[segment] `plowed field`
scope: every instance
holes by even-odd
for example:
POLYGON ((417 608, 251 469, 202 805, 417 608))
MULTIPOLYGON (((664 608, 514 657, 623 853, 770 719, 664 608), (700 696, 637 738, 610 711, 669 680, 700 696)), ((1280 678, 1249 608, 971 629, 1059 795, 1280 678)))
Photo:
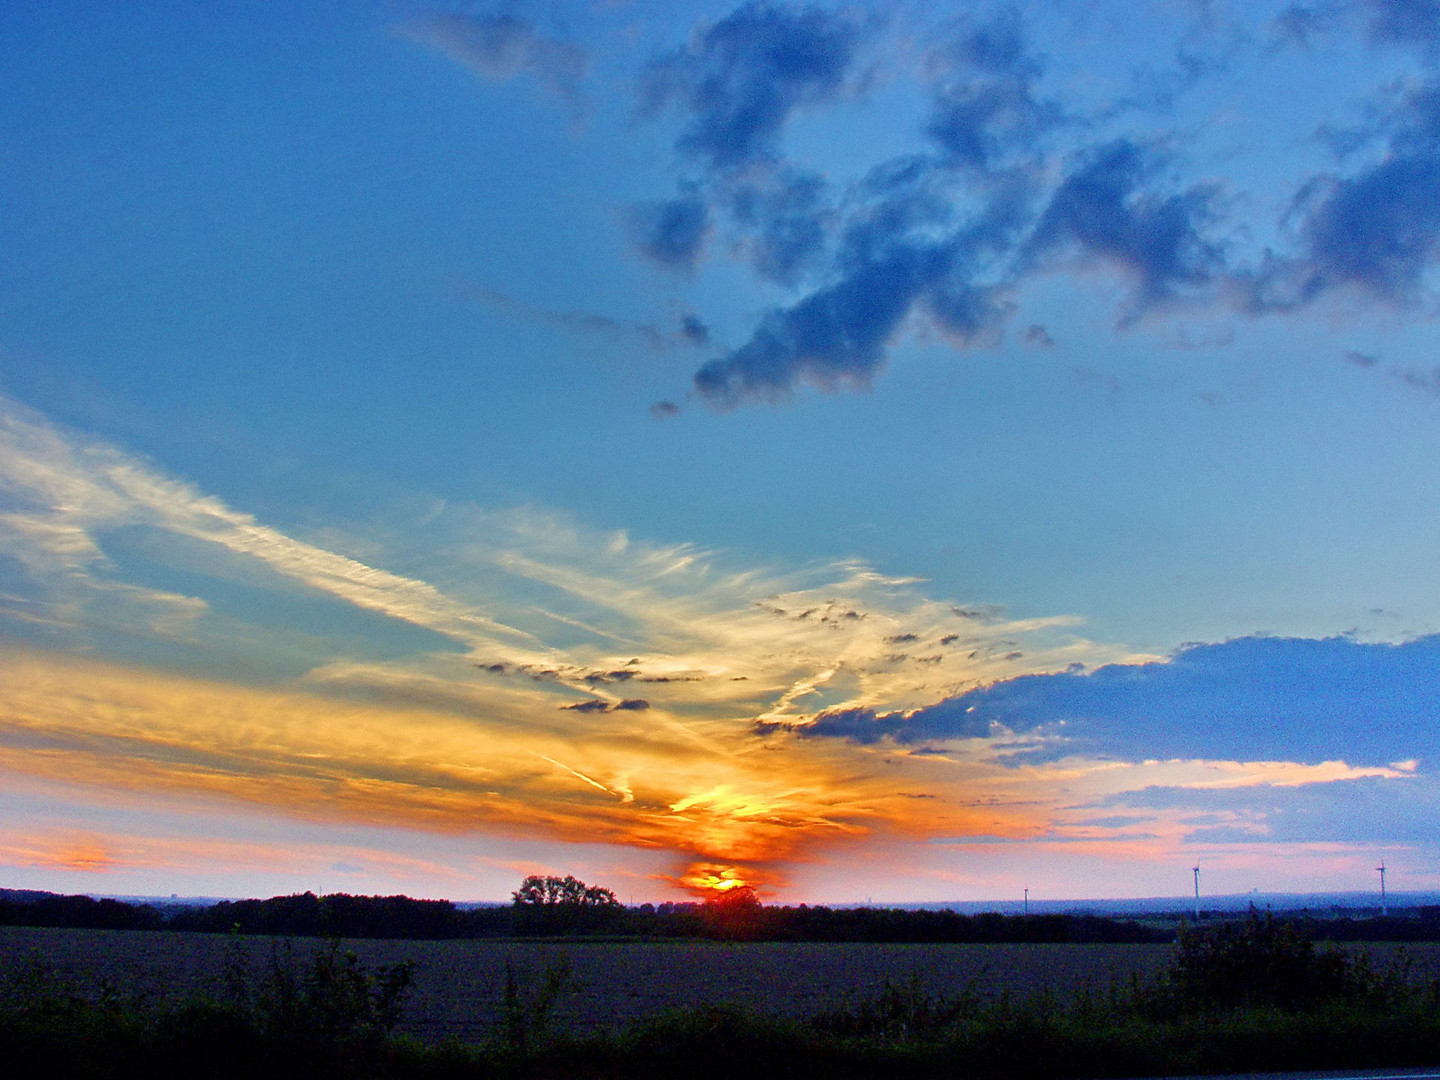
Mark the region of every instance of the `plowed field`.
MULTIPOLYGON (((1102 993, 1112 980, 1151 975, 1165 966, 1172 949, 1164 945, 926 945, 673 942, 549 943, 506 941, 355 941, 345 943, 369 965, 413 959, 417 977, 402 1029, 427 1039, 483 1037, 498 1015, 506 963, 532 983, 546 970, 567 961, 577 990, 562 996, 553 1010, 555 1023, 575 1031, 593 1030, 678 1007, 730 1002, 780 1014, 801 1015, 877 992, 885 983, 917 979, 935 992, 955 992, 970 986, 987 995, 1009 991, 1022 997, 1046 990, 1066 997, 1087 984, 1102 993)), ((238 947, 255 970, 263 969, 278 941, 269 938, 153 932, 0 928, 0 974, 12 989, 11 975, 35 957, 78 988, 96 987, 104 978, 123 989, 172 998, 219 989, 228 952, 238 947)), ((1353 945, 1371 953, 1378 966, 1408 954, 1417 974, 1440 975, 1440 945, 1353 945)), ((297 958, 321 945, 310 939, 292 940, 297 958)))

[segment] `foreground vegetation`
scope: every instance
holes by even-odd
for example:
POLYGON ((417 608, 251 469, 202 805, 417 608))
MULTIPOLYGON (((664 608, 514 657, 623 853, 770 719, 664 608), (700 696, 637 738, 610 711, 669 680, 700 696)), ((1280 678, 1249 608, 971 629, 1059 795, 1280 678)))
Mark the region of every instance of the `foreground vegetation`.
POLYGON ((508 969, 492 1036, 484 1043, 428 1045, 394 1035, 412 974, 405 963, 369 969, 335 942, 298 949, 282 942, 265 964, 250 964, 239 950, 215 994, 181 1001, 142 1000, 109 985, 82 990, 62 984, 40 966, 9 979, 0 998, 0 1055, 11 1077, 177 1077, 326 1076, 514 1078, 689 1077, 879 1076, 936 1077, 1100 1077, 1436 1064, 1440 1062, 1440 986, 1396 972, 1376 972, 1362 957, 1312 943, 1298 928, 1255 914, 1247 922, 1183 936, 1169 969, 1158 979, 1093 989, 1074 998, 983 996, 972 988, 941 994, 915 980, 887 985, 876 995, 802 1019, 783 1020, 735 1008, 700 1008, 666 1014, 619 1030, 581 1038, 551 1029, 554 1003, 575 990, 563 966, 529 973, 508 969))

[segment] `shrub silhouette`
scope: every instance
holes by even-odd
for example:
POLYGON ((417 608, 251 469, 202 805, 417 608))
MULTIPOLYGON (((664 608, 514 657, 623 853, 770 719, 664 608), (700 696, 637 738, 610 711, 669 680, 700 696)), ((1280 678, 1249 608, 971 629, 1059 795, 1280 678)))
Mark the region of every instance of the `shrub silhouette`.
POLYGON ((1331 948, 1320 949, 1292 922, 1277 923, 1267 911, 1263 916, 1253 909, 1243 923, 1227 924, 1204 932, 1182 931, 1178 954, 1169 971, 1169 984, 1181 1009, 1232 1008, 1249 1006, 1290 1009, 1310 1007, 1324 1002, 1360 998, 1373 991, 1377 982, 1365 959, 1331 948))
POLYGON ((300 1049, 360 1049, 381 1044, 392 1034, 413 981, 414 964, 410 961, 368 969, 352 951, 345 950, 334 939, 302 961, 297 960, 289 940, 272 950, 267 969, 257 978, 238 949, 226 962, 226 1003, 264 1038, 300 1049))

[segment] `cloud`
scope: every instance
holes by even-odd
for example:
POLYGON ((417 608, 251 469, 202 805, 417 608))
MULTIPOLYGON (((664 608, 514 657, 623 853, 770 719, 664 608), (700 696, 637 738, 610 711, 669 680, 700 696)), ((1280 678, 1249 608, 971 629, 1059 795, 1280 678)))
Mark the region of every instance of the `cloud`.
POLYGON ((1006 7, 994 12, 987 21, 962 20, 952 31, 949 42, 931 51, 926 60, 927 73, 940 83, 926 133, 940 146, 951 163, 971 169, 992 169, 1000 159, 1016 149, 1033 156, 1038 138, 1062 121, 1063 111, 1053 102, 1037 99, 1035 85, 1042 69, 1027 50, 1018 10, 1006 7))
POLYGON ((1405 385, 1428 395, 1440 397, 1440 367, 1435 367, 1428 370, 1400 369, 1395 370, 1392 374, 1405 385))
POLYGON ((1373 354, 1369 354, 1354 350, 1348 350, 1342 355, 1346 362, 1358 367, 1369 369, 1375 367, 1379 362, 1379 357, 1373 354))
POLYGON ((701 253, 711 225, 709 208, 703 199, 693 193, 672 199, 642 203, 632 208, 629 221, 634 247, 643 255, 664 268, 672 270, 693 271, 701 253))
POLYGON ((1338 12, 1338 7, 1334 3, 1313 5, 1293 4, 1279 12, 1271 21, 1270 28, 1273 34, 1281 40, 1309 49, 1317 38, 1330 31, 1338 12))
POLYGON ((1305 194, 1316 201, 1301 225, 1307 249, 1298 290, 1302 302, 1341 286, 1355 285, 1382 299, 1403 302, 1416 300, 1424 275, 1440 249, 1440 153, 1398 155, 1371 169, 1349 179, 1327 178, 1315 182, 1305 194))
POLYGON ((1311 639, 1248 637, 1217 644, 1187 645, 1164 662, 1108 665, 1095 670, 1026 675, 985 686, 932 705, 908 711, 842 710, 823 712, 796 733, 808 737, 838 737, 866 745, 887 738, 906 745, 931 740, 983 738, 999 732, 1042 734, 1053 741, 1047 753, 1108 756, 1127 760, 1208 758, 1241 761, 1325 762, 1339 759, 1376 766, 1407 758, 1433 760, 1440 750, 1440 703, 1425 689, 1440 678, 1440 635, 1398 644, 1365 644, 1347 638, 1311 639))
POLYGON ((1028 347, 1032 348, 1049 349, 1055 347, 1055 342, 1044 326, 1037 324, 1031 324, 1021 335, 1022 343, 1028 347))
POLYGON ((644 111, 650 115, 673 106, 686 116, 676 148, 717 169, 731 168, 767 155, 791 116, 801 108, 833 100, 842 90, 862 34, 859 26, 847 15, 828 12, 817 7, 788 8, 755 2, 739 8, 723 19, 696 31, 687 47, 656 60, 646 74, 643 89, 644 111))
POLYGON ((1362 0, 1362 6, 1370 15, 1369 32, 1373 41, 1419 45, 1432 52, 1440 41, 1440 4, 1435 0, 1362 0))
POLYGON ((502 292, 481 286, 471 286, 469 290, 477 299, 497 309, 529 320, 605 337, 640 340, 653 350, 660 351, 678 347, 698 347, 708 342, 708 333, 704 324, 693 314, 686 314, 675 329, 669 330, 647 323, 631 322, 592 312, 576 311, 553 311, 526 304, 502 292))
POLYGON ((385 571, 338 553, 290 537, 104 443, 65 433, 18 403, 0 397, 0 497, 7 512, 0 514, 0 550, 13 549, 33 582, 58 592, 70 602, 91 603, 120 595, 161 603, 189 616, 205 610, 201 600, 114 580, 111 561, 95 538, 101 533, 136 526, 150 527, 191 542, 213 545, 242 560, 253 560, 281 576, 364 609, 419 626, 460 642, 533 641, 530 635, 455 602, 426 582, 385 571))
POLYGON ((807 381, 823 389, 865 387, 884 359, 885 347, 925 286, 943 275, 947 261, 943 250, 897 251, 883 261, 858 266, 840 282, 805 298, 793 307, 770 312, 747 344, 718 359, 706 363, 694 376, 694 387, 705 399, 723 408, 748 400, 779 400, 799 381, 807 381))
POLYGON ((1433 0, 1323 0, 1317 3, 1290 5, 1275 16, 1270 25, 1272 32, 1281 40, 1309 50, 1317 39, 1342 27, 1342 21, 1354 17, 1363 21, 1365 38, 1373 45, 1390 46, 1418 46, 1422 56, 1432 57, 1440 40, 1440 4, 1433 0))
MULTIPOLYGON (((797 756, 755 754, 750 718, 787 723, 823 709, 910 709, 959 688, 1031 669, 1125 657, 1078 635, 1074 618, 973 618, 982 607, 925 597, 916 580, 888 577, 857 561, 815 565, 787 572, 740 564, 690 545, 655 545, 532 509, 489 511, 450 504, 421 529, 379 522, 363 537, 327 533, 330 548, 290 536, 102 441, 55 427, 24 406, 0 399, 0 538, 11 557, 0 563, 11 644, 0 663, 0 770, 141 796, 228 799, 299 819, 386 821, 414 830, 487 831, 671 851, 680 859, 790 860, 878 829, 916 829, 914 801, 895 796, 893 779, 835 755, 822 739, 797 756), (293 624, 265 614, 323 602, 328 631, 297 651, 293 624), (185 640, 167 644, 156 621, 133 614, 154 603, 189 613, 185 640), (370 649, 375 614, 435 631, 370 649), (190 592, 145 590, 134 574, 181 580, 190 592), (109 665, 81 654, 114 655, 117 627, 131 650, 109 665), (196 663, 209 656, 240 657, 229 667, 196 663), (284 664, 249 663, 278 653, 284 664)), ((914 782, 934 791, 941 779, 917 775, 914 782)))
POLYGON ((1223 266, 1223 251, 1217 243, 1205 239, 1202 232, 1218 215, 1218 190, 1211 184, 1196 184, 1179 193, 1164 195, 1146 189, 1163 162, 1157 152, 1128 139, 1117 139, 1081 156, 1052 196, 1027 245, 1031 256, 1041 260, 1068 254, 1099 261, 1122 271, 1135 282, 1132 315, 1212 283, 1223 266))
MULTIPOLYGON (((1323 119, 1315 132, 1354 168, 1292 178, 1293 201, 1278 222, 1243 221, 1237 213, 1259 203, 1220 179, 1185 179, 1196 163, 1184 131, 1138 130, 1135 113, 1175 109, 1180 94, 1238 63, 1258 42, 1248 24, 1206 5, 1174 41, 1175 73, 1153 102, 1118 99, 1061 108, 1049 91, 1050 55, 1033 50, 1019 8, 1003 5, 948 21, 923 37, 914 76, 924 87, 929 112, 914 121, 928 147, 879 161, 849 179, 785 157, 787 126, 800 109, 840 99, 878 25, 821 10, 751 4, 695 31, 688 46, 659 59, 647 72, 646 111, 679 110, 683 127, 675 148, 685 175, 674 198, 642 205, 631 222, 640 252, 664 267, 689 271, 716 235, 762 279, 794 291, 758 314, 748 338, 711 356, 693 375, 692 391, 713 409, 786 400, 798 388, 865 390, 882 370, 893 347, 910 331, 963 348, 997 346, 1026 289, 1041 275, 1103 272, 1129 284, 1116 316, 1119 329, 1181 311, 1204 311, 1228 322, 1204 343, 1222 347, 1235 338, 1228 319, 1297 311, 1340 289, 1395 305, 1420 305, 1440 248, 1440 84, 1413 78, 1395 84, 1365 110, 1365 129, 1342 129, 1323 119)), ((1373 40, 1418 42, 1433 34, 1440 2, 1361 1, 1288 7, 1268 23, 1272 35, 1304 44, 1341 22, 1365 19, 1373 40)), ((1024 347, 1049 348, 1053 341, 1036 323, 1017 337, 1024 347)), ((1183 327, 1167 340, 1176 348, 1195 343, 1183 327)))
POLYGON ((734 221, 749 234, 742 245, 755 271, 764 278, 791 286, 817 265, 825 251, 832 212, 824 201, 825 183, 818 175, 790 170, 755 169, 729 187, 724 196, 734 221))
POLYGON ((625 699, 618 702, 610 702, 593 698, 582 702, 563 706, 562 709, 582 713, 633 712, 642 712, 650 709, 650 703, 644 699, 625 699))
POLYGON ((582 713, 607 712, 611 709, 609 704, 599 699, 588 699, 583 702, 562 706, 562 709, 582 713))
POLYGON ((708 326, 694 313, 688 313, 682 318, 681 327, 681 333, 690 344, 697 346, 704 346, 710 344, 710 335, 708 326))
POLYGON ((651 416, 658 420, 670 418, 679 414, 681 408, 675 403, 668 400, 662 400, 652 404, 649 409, 651 416))
POLYGON ((1005 250, 1019 221, 1020 191, 1003 187, 973 219, 957 225, 948 222, 952 207, 935 199, 929 185, 932 174, 923 167, 875 178, 876 201, 850 221, 837 259, 839 278, 789 307, 770 311, 747 343, 703 365, 693 378, 696 391, 715 408, 728 408, 749 400, 775 401, 785 398, 799 381, 824 389, 865 387, 884 362, 887 348, 913 310, 920 309, 934 327, 956 344, 976 346, 995 342, 1012 307, 1007 286, 974 280, 995 255, 1005 250), (951 227, 935 239, 936 225, 951 227))
POLYGON ((1257 313, 1294 310, 1338 289, 1350 289, 1399 306, 1421 301, 1428 273, 1440 255, 1440 85, 1432 81, 1402 85, 1368 131, 1346 134, 1345 143, 1358 145, 1383 136, 1386 140, 1383 156, 1348 177, 1324 172, 1301 186, 1288 216, 1296 222, 1300 251, 1292 256, 1269 255, 1260 268, 1245 281, 1247 308, 1257 313))
MULTIPOLYGON (((347 542, 366 562, 282 534, 107 444, 58 429, 10 402, 0 412, 0 535, 18 556, 5 563, 7 605, 20 584, 68 574, 76 589, 134 586, 113 537, 144 526, 152 565, 188 558, 198 611, 180 657, 275 635, 239 617, 218 625, 205 602, 245 579, 258 589, 316 591, 356 609, 445 628, 462 649, 420 641, 376 659, 336 645, 318 665, 276 681, 247 670, 245 681, 173 674, 179 664, 105 663, 82 654, 91 644, 42 591, 30 614, 51 621, 0 661, 0 768, 10 774, 148 798, 197 798, 250 805, 300 821, 386 821, 402 828, 614 844, 781 874, 780 866, 865 837, 1042 836, 1064 828, 1065 806, 1156 785, 1315 783, 1359 775, 1333 751, 1363 752, 1381 762, 1415 760, 1423 777, 1439 719, 1419 688, 1433 685, 1440 640, 1393 646, 1259 639, 1184 648, 1164 664, 1084 640, 1072 618, 1016 619, 993 607, 927 598, 919 584, 849 561, 777 573, 686 545, 654 545, 532 509, 492 512, 452 505, 425 526, 347 542), (399 559, 408 577, 381 568, 399 559)), ((130 621, 132 635, 160 633, 130 621)))
POLYGON ((413 40, 437 49, 482 77, 492 80, 510 80, 522 74, 532 74, 551 90, 573 101, 588 66, 587 52, 578 45, 540 34, 532 23, 508 14, 477 15, 437 11, 402 25, 401 32, 413 40))
POLYGON ((1327 782, 1279 786, 1266 784, 1239 788, 1150 787, 1105 799, 1106 806, 1179 813, 1188 842, 1198 844, 1363 844, 1367 845, 1428 844, 1433 837, 1433 823, 1440 806, 1435 789, 1420 778, 1388 777, 1358 777, 1327 782))

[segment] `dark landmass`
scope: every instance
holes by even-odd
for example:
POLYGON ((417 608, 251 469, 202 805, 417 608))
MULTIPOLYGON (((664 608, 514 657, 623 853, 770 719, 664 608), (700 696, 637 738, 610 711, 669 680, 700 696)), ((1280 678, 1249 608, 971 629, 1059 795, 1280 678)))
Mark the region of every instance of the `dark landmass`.
POLYGON ((74 985, 42 967, 0 985, 0 1053, 9 1078, 75 1077, 196 1080, 337 1076, 483 1080, 732 1079, 807 1077, 1008 1080, 1269 1073, 1290 1070, 1431 1066, 1440 1061, 1440 983, 1405 973, 1375 970, 1365 958, 1332 945, 1316 946, 1295 923, 1256 913, 1181 936, 1168 968, 1152 978, 1065 1000, 1042 993, 1026 998, 927 988, 916 978, 802 1017, 716 1005, 673 1011, 611 1031, 578 1038, 548 1023, 557 995, 587 992, 559 965, 528 981, 507 967, 494 1033, 480 1042, 425 1044, 396 1034, 414 971, 410 962, 369 967, 335 940, 310 946, 277 945, 268 966, 235 965, 221 993, 173 999, 74 985))
MULTIPOLYGON (((762 941, 912 943, 1153 943, 1172 941, 1189 918, 1180 913, 1123 919, 1084 914, 964 914, 951 910, 765 905, 724 901, 598 906, 565 903, 464 907, 442 900, 418 900, 403 896, 299 895, 212 903, 208 905, 135 903, 32 891, 0 890, 0 925, 45 927, 422 940, 555 937, 674 938, 762 941)), ((1310 939, 1343 942, 1380 941, 1440 941, 1440 905, 1423 905, 1378 918, 1310 911, 1295 920, 1310 939)), ((1206 912, 1206 923, 1223 923, 1225 915, 1206 912)))

